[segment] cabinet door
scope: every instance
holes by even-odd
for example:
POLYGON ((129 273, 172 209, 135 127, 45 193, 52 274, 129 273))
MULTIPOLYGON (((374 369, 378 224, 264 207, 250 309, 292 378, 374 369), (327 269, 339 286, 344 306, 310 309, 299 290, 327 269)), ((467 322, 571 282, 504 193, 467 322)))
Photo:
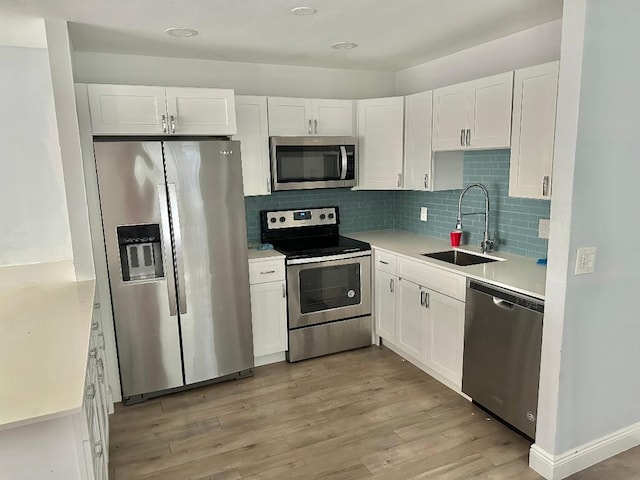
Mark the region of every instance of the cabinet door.
POLYGON ((433 91, 433 113, 432 142, 434 151, 459 150, 466 149, 465 142, 465 134, 467 126, 468 116, 468 84, 464 83, 441 88, 437 89, 433 91))
POLYGON ((245 196, 260 195, 268 195, 271 191, 271 184, 268 142, 267 103, 266 97, 252 96, 235 96, 237 133, 232 139, 241 141, 241 154, 244 192, 245 196))
POLYGON ((270 136, 300 136, 312 134, 313 130, 311 100, 302 98, 268 97, 268 128, 270 136))
POLYGON ((234 91, 230 89, 186 88, 172 88, 166 88, 167 107, 170 133, 196 135, 236 135, 236 120, 234 98, 234 91))
POLYGON ((348 100, 312 99, 312 108, 313 132, 318 135, 339 136, 354 136, 354 114, 353 107, 354 101, 348 100))
POLYGON ((287 323, 286 300, 286 287, 284 281, 278 281, 252 285, 250 286, 253 334, 254 357, 262 356, 285 351, 287 350, 287 323))
POLYGON ((514 82, 514 97, 512 129, 509 186, 509 196, 544 199, 550 198, 551 190, 550 186, 554 145, 558 76, 558 62, 549 63, 515 71, 514 82))
POLYGON ((405 96, 405 139, 404 162, 404 190, 430 190, 431 181, 432 147, 431 143, 432 127, 432 91, 405 96))
POLYGON ((93 134, 97 135, 126 134, 163 134, 163 116, 166 116, 165 91, 164 87, 117 85, 107 85, 89 84, 87 87, 89 99, 91 121, 93 134))
POLYGON ((457 386, 461 386, 462 376, 462 362, 464 335, 464 319, 465 303, 460 301, 430 290, 427 290, 427 319, 424 338, 426 355, 426 365, 450 381, 457 386))
POLYGON ((400 278, 397 283, 396 304, 396 315, 397 329, 396 346, 419 361, 425 363, 425 343, 424 339, 426 318, 426 310, 421 302, 425 290, 418 285, 404 279, 400 278))
POLYGON ((469 104, 469 115, 468 128, 470 128, 470 140, 467 145, 467 149, 509 148, 511 137, 511 123, 513 80, 513 72, 506 73, 480 79, 469 83, 469 93, 470 97, 469 104))
POLYGON ((404 134, 403 123, 404 97, 389 97, 389 98, 358 100, 359 173, 358 184, 358 189, 374 189, 391 190, 400 189, 402 185, 403 140, 404 134))
POLYGON ((375 298, 374 313, 376 321, 376 333, 384 339, 395 345, 396 343, 396 308, 395 293, 397 286, 397 277, 381 270, 375 270, 375 298))

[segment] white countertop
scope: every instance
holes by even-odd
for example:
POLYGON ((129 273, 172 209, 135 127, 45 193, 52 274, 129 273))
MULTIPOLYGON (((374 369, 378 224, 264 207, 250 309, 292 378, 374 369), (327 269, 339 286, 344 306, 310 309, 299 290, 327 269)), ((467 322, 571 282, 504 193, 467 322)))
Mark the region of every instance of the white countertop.
MULTIPOLYGON (((471 278, 532 296, 544 300, 546 279, 546 267, 535 264, 537 259, 500 252, 490 252, 490 256, 502 258, 506 260, 470 266, 459 266, 422 256, 419 254, 450 250, 450 241, 399 230, 384 230, 346 234, 346 236, 370 243, 374 248, 381 249, 449 271, 471 278)), ((461 245, 460 249, 480 253, 480 248, 469 245, 461 245)))
POLYGON ((0 268, 0 431, 11 428, 78 412, 82 407, 84 396, 85 380, 91 325, 95 280, 79 282, 71 280, 65 265, 50 264, 0 268), (24 279, 13 284, 9 281, 11 277, 24 279))
POLYGON ((255 261, 275 259, 284 258, 285 256, 281 253, 273 249, 267 250, 256 250, 255 247, 250 247, 248 250, 248 257, 249 261, 255 261))

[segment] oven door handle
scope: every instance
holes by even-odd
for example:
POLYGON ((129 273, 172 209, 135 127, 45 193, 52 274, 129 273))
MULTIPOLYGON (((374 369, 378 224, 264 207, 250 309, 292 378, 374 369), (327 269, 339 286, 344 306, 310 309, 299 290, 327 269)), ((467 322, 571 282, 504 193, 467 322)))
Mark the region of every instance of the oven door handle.
POLYGON ((346 180, 347 170, 348 170, 346 146, 340 146, 341 158, 341 170, 340 179, 342 180, 346 180))
POLYGON ((369 256, 371 256, 371 250, 357 252, 344 254, 333 255, 321 257, 303 258, 287 260, 286 265, 295 265, 313 263, 317 263, 355 258, 369 256))

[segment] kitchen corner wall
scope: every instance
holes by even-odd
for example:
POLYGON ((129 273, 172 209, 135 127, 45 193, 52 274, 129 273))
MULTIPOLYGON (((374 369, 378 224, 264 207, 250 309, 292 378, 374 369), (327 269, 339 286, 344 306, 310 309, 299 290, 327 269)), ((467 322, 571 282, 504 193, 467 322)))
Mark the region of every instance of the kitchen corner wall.
MULTIPOLYGON (((351 232, 390 229, 404 230, 447 239, 450 231, 455 227, 458 198, 461 190, 438 192, 391 191, 352 191, 348 189, 322 189, 285 192, 274 192, 271 196, 245 197, 248 243, 260 243, 259 210, 299 208, 336 205, 340 206, 341 232, 347 234, 351 232), (421 206, 428 206, 428 222, 421 222, 419 218, 421 206)), ((537 238, 539 218, 549 218, 550 201, 508 197, 508 182, 510 154, 508 150, 493 151, 469 152, 465 154, 463 175, 464 185, 480 182, 486 185, 490 194, 490 236, 499 239, 496 250, 537 258, 547 256, 547 240, 537 238)), ((477 245, 481 241, 484 228, 484 216, 478 215, 463 217, 464 238, 462 242, 477 245)), ((484 210, 484 197, 478 189, 472 189, 464 196, 463 211, 484 210)))
MULTIPOLYGON (((482 183, 488 188, 490 199, 490 237, 497 240, 496 250, 531 257, 546 257, 548 240, 538 238, 538 219, 550 217, 550 201, 508 197, 510 150, 498 150, 493 151, 466 152, 464 157, 463 184, 482 183)), ((394 210, 394 228, 447 239, 450 231, 455 228, 458 200, 461 190, 438 192, 418 192, 408 191, 396 192, 394 210), (419 218, 421 205, 428 207, 428 222, 421 222, 419 218)), ((484 215, 463 216, 463 244, 479 245, 482 239, 484 228, 484 215)), ((472 189, 463 198, 462 212, 484 211, 484 197, 480 189, 472 189)))

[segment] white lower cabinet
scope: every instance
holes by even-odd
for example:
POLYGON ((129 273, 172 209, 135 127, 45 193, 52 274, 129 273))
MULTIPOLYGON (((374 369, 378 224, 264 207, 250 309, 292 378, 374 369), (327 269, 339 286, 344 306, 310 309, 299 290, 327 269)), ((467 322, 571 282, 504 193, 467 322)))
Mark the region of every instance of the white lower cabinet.
POLYGON ((389 253, 376 250, 374 256, 376 262, 375 277, 375 302, 374 310, 376 329, 376 334, 382 338, 384 343, 422 369, 444 383, 457 390, 461 390, 462 374, 462 361, 464 338, 464 315, 465 311, 464 292, 460 287, 467 282, 463 276, 450 273, 424 263, 393 256, 389 253), (397 274, 391 273, 388 266, 397 266, 397 274))
POLYGON ((287 315, 287 303, 284 258, 275 258, 250 260, 250 288, 252 319, 254 359, 257 366, 284 360, 285 353, 288 348, 287 315))

